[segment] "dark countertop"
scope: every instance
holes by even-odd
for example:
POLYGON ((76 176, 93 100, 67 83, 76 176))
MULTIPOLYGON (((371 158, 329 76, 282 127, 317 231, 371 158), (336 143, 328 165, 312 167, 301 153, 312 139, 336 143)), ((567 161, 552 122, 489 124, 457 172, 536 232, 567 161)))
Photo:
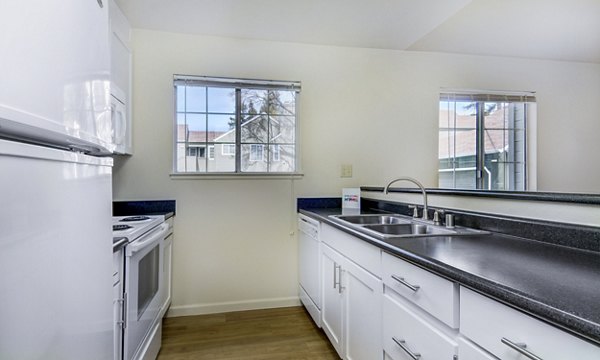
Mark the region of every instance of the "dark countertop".
POLYGON ((176 214, 176 200, 132 200, 130 201, 113 201, 113 216, 125 216, 148 215, 165 215, 165 219, 168 219, 176 214))
POLYGON ((497 234, 442 237, 429 237, 380 240, 358 233, 330 220, 327 216, 341 214, 341 208, 299 209, 302 213, 360 238, 381 248, 387 252, 403 258, 413 263, 521 310, 536 317, 596 343, 600 345, 600 253, 570 248, 512 236, 497 234))

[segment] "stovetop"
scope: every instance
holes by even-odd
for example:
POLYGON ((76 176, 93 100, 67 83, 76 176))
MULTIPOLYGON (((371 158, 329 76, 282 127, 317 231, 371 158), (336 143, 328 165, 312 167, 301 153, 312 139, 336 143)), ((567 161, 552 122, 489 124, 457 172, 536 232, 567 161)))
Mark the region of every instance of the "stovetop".
POLYGON ((164 215, 150 215, 148 216, 121 216, 113 217, 113 237, 126 237, 130 243, 134 241, 157 226, 164 222, 164 215))

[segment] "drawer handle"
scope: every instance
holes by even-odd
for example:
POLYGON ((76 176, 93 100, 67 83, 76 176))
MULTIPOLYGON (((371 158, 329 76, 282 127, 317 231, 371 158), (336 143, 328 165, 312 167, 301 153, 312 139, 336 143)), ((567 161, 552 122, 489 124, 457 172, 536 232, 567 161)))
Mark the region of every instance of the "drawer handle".
POLYGON ((412 352, 408 347, 405 340, 399 340, 394 337, 392 337, 392 340, 403 350, 414 360, 416 360, 420 359, 421 355, 422 354, 412 352))
POLYGON ((391 278, 395 280, 408 288, 414 292, 417 292, 420 288, 421 287, 417 285, 413 285, 407 282, 404 278, 396 276, 397 275, 391 275, 391 278))
POLYGON ((508 339, 503 337, 501 340, 501 342, 516 351, 530 359, 535 360, 544 360, 538 356, 527 350, 526 349, 526 344, 522 343, 515 343, 508 339))

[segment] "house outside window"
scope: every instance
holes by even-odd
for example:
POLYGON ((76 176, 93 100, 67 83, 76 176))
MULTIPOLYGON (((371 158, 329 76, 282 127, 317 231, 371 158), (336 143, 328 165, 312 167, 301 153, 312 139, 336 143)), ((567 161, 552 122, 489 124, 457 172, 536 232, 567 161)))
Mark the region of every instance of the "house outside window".
POLYGON ((534 115, 535 97, 533 93, 459 92, 443 92, 440 96, 439 111, 439 187, 445 188, 524 191, 528 189, 527 182, 528 163, 527 158, 527 125, 534 115))
POLYGON ((175 146, 174 167, 175 173, 254 173, 265 174, 276 173, 293 174, 297 172, 297 122, 296 105, 299 98, 300 86, 299 82, 288 82, 184 76, 176 75, 174 81, 176 118, 175 123, 175 146), (193 146, 203 146, 208 155, 204 151, 200 161, 196 151, 193 155, 189 150, 193 146))

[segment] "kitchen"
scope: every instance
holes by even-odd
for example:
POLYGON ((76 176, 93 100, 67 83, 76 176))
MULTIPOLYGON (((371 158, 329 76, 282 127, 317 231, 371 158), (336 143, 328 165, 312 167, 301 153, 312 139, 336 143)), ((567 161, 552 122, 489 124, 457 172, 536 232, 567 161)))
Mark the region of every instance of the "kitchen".
MULTIPOLYGON (((496 6, 491 14, 484 10, 494 2, 478 1, 455 1, 450 5, 422 5, 432 13, 426 16, 420 7, 406 13, 423 22, 415 24, 400 11, 387 39, 382 33, 369 32, 376 24, 356 26, 363 18, 375 17, 375 8, 310 3, 306 6, 330 11, 347 35, 335 37, 334 29, 317 27, 322 18, 280 24, 272 36, 261 35, 265 19, 302 11, 290 4, 287 12, 273 6, 264 16, 257 9, 231 1, 212 9, 206 1, 200 10, 185 2, 176 3, 181 9, 161 8, 158 2, 117 1, 131 24, 133 155, 115 157, 112 172, 112 197, 115 201, 176 199, 177 207, 173 261, 173 297, 168 317, 299 305, 297 283, 296 198, 339 197, 342 187, 381 186, 401 175, 413 176, 429 188, 438 186, 438 101, 441 88, 536 91, 538 111, 536 188, 540 191, 598 193, 599 174, 592 155, 600 150, 594 137, 599 131, 597 118, 600 75, 598 56, 597 5, 592 1, 576 2, 590 7, 580 15, 564 11, 562 17, 554 18, 557 8, 532 0, 523 13, 536 18, 552 19, 563 26, 547 37, 542 22, 530 24, 514 13, 514 26, 506 37, 516 42, 512 47, 497 33, 485 32, 481 23, 465 28, 467 20, 487 14, 486 21, 497 21, 509 10, 496 6), (252 79, 301 81, 301 102, 298 120, 300 176, 284 178, 237 178, 233 176, 210 177, 172 175, 174 163, 173 76, 177 74, 252 79), (215 12, 201 34, 194 34, 195 15, 215 12), (352 177, 340 177, 341 165, 352 165, 352 177), (232 13, 238 14, 241 25, 236 26, 225 20, 232 13), (591 26, 584 35, 574 32, 580 29, 575 24, 591 26), (475 37, 472 42, 463 41, 462 30, 475 37), (365 37, 374 43, 360 43, 365 37), (489 35, 494 41, 482 41, 489 35)), ((430 203, 434 206, 596 226, 600 225, 597 205, 430 195, 430 203)), ((386 196, 366 193, 361 196, 422 205, 419 194, 392 192, 386 196)), ((3 218, 7 220, 12 211, 5 206, 3 218)), ((2 34, 14 34, 14 30, 3 30, 2 34)))

